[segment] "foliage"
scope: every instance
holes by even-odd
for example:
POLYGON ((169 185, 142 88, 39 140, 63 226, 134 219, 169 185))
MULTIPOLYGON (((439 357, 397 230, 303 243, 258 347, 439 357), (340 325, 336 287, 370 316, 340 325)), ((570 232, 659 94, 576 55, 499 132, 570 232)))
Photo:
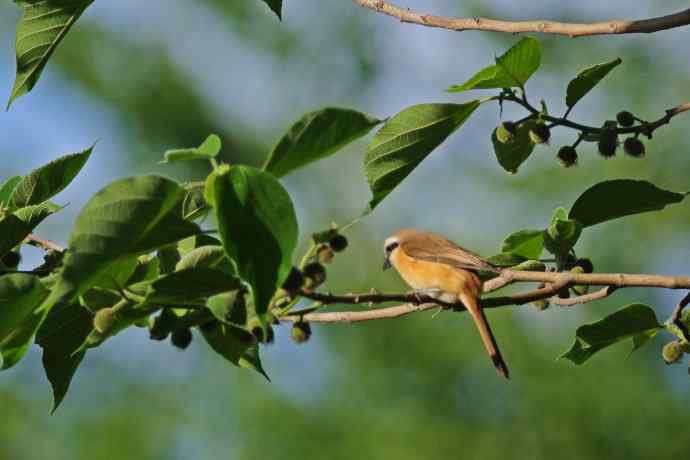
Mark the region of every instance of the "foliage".
MULTIPOLYGON (((380 125, 363 156, 363 167, 372 195, 364 214, 372 212, 449 136, 456 133, 481 105, 492 102, 516 104, 527 112, 525 118, 494 128, 490 140, 500 167, 514 174, 536 149, 548 144, 551 128, 564 127, 579 132, 573 148, 583 142, 613 141, 614 154, 619 135, 651 136, 663 123, 649 123, 633 117, 632 123, 609 121, 590 126, 567 120, 570 110, 622 61, 618 59, 584 69, 568 84, 565 97, 568 110, 561 118, 549 114, 545 103, 538 109, 528 101, 526 84, 539 68, 542 50, 536 38, 524 38, 462 84, 448 88, 453 93, 482 89, 499 90, 495 95, 462 103, 416 103, 383 120, 349 108, 331 107, 307 113, 292 124, 267 155, 262 169, 240 164, 228 165, 219 160, 222 149, 220 137, 211 134, 199 147, 166 151, 162 163, 208 160, 213 170, 199 182, 183 183, 152 174, 116 180, 94 195, 78 215, 66 249, 58 251, 31 237, 38 224, 61 208, 50 200, 67 187, 88 160, 94 147, 79 153, 63 156, 21 177, 8 177, 0 187, 0 254, 3 258, 0 282, 0 352, 3 370, 17 364, 34 340, 43 350, 43 365, 54 392, 54 410, 62 402, 84 355, 127 328, 148 327, 152 340, 172 337, 176 346, 187 347, 174 338, 196 329, 212 349, 234 365, 252 369, 267 377, 260 360, 260 345, 273 342, 273 326, 293 312, 303 288, 312 291, 326 280, 326 264, 348 245, 337 225, 314 235, 313 242, 298 265, 293 267, 299 229, 292 197, 278 179, 341 150, 380 125), (5 262, 4 257, 30 243, 46 250, 45 264, 23 272, 5 262), (200 219, 211 214, 217 229, 202 229, 200 219)), ((597 224, 630 215, 659 210, 685 199, 685 193, 671 192, 644 180, 618 179, 596 183, 583 192, 568 211, 559 206, 543 228, 520 230, 507 236, 493 260, 497 265, 543 271, 548 268, 540 259, 545 249, 554 256, 553 271, 575 270, 575 248, 584 231, 597 224)), ((57 46, 92 1, 20 1, 24 13, 17 30, 17 78, 9 103, 32 89, 57 46)), ((635 303, 599 321, 578 328, 574 345, 562 356, 579 365, 604 348, 631 337, 637 350, 663 328, 678 335, 672 324, 660 325, 652 308, 635 303)), ((308 323, 300 321, 296 335, 304 342, 311 333, 308 323)), ((281 18, 282 1, 264 1, 281 18)))

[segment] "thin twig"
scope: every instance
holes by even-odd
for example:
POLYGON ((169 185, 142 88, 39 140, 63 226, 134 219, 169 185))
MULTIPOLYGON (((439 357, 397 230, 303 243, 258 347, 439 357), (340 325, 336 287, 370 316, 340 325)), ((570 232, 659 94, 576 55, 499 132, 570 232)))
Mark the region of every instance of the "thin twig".
POLYGON ((690 25, 690 9, 667 15, 653 18, 638 20, 613 20, 590 23, 569 23, 546 20, 511 21, 477 17, 473 18, 444 17, 416 12, 405 8, 401 8, 382 0, 352 0, 355 4, 396 18, 402 22, 455 31, 478 30, 511 33, 522 33, 529 32, 559 35, 563 35, 571 37, 613 34, 649 33, 690 25))
POLYGON ((30 234, 27 238, 30 245, 36 246, 45 250, 50 250, 58 252, 64 252, 65 248, 58 244, 50 240, 44 239, 34 234, 30 234))

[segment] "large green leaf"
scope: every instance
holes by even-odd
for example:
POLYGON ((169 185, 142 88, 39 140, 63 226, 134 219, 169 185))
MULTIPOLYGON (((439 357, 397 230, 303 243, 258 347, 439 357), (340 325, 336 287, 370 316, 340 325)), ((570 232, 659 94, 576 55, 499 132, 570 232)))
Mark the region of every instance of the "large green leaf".
POLYGON ((47 202, 42 204, 29 206, 20 209, 11 214, 6 215, 4 218, 0 219, 0 257, 5 255, 14 247, 22 242, 46 217, 60 209, 57 205, 47 202))
POLYGON ((42 361, 45 372, 53 390, 53 405, 52 412, 54 412, 65 397, 72 379, 86 352, 78 349, 93 329, 93 314, 83 307, 77 304, 60 304, 51 310, 36 335, 36 343, 42 347, 43 351, 42 361))
POLYGON ((46 315, 47 310, 39 307, 49 292, 36 276, 20 273, 0 276, 0 361, 2 365, 1 369, 7 369, 16 364, 26 352, 35 333, 46 315))
POLYGON ((64 156, 34 170, 21 180, 15 187, 11 196, 11 201, 15 208, 19 208, 27 206, 39 204, 49 199, 64 189, 74 178, 82 168, 88 159, 93 149, 93 146, 85 151, 64 156))
POLYGON ((461 126, 480 104, 477 100, 462 104, 422 104, 409 107, 389 119, 379 131, 369 145, 364 162, 364 168, 373 196, 369 204, 369 211, 373 209, 437 147, 451 134, 461 126))
POLYGON ((508 172, 512 174, 517 172, 519 167, 531 154, 534 149, 535 145, 531 140, 529 134, 530 127, 534 124, 531 122, 527 122, 519 125, 516 129, 513 138, 506 142, 502 142, 497 138, 496 129, 493 130, 491 137, 495 155, 500 165, 508 172))
POLYGON ((267 4, 272 11, 278 16, 278 18, 282 20, 282 0, 262 0, 263 2, 267 4))
POLYGON ((525 37, 512 47, 505 53, 496 59, 496 63, 481 70, 463 84, 451 86, 447 91, 452 92, 460 92, 475 89, 511 88, 517 86, 522 87, 534 72, 539 68, 541 56, 540 44, 535 38, 525 37))
POLYGON ((290 127, 277 143, 270 154, 263 168, 277 177, 281 177, 296 169, 334 153, 352 141, 367 134, 372 128, 382 121, 360 112, 348 109, 334 107, 330 107, 308 113, 290 127))
POLYGON ((220 235, 226 252, 236 265, 238 275, 251 286, 256 310, 261 317, 267 310, 268 304, 275 291, 280 287, 292 267, 292 255, 297 242, 298 226, 292 202, 287 192, 273 175, 266 172, 247 166, 220 167, 211 185, 214 195, 215 209, 220 235))
POLYGON ((598 321, 581 326, 577 329, 575 341, 569 350, 560 357, 565 358, 578 365, 582 364, 599 351, 622 340, 629 339, 661 329, 663 327, 657 321, 655 313, 649 306, 641 304, 632 304, 598 321))
POLYGON ((23 14, 17 28, 16 39, 16 51, 17 73, 16 78, 8 104, 8 108, 16 98, 30 91, 38 80, 46 64, 60 42, 87 7, 91 4, 94 0, 19 0, 15 2, 23 8, 23 14))
POLYGON ((170 163, 182 161, 197 160, 209 160, 215 158, 219 153, 221 151, 222 145, 220 138, 214 134, 210 134, 207 138, 200 146, 195 148, 177 149, 165 151, 164 160, 160 163, 170 163))
POLYGON ((539 259, 544 247, 544 230, 537 230, 527 229, 513 233, 504 239, 501 249, 501 253, 509 253, 521 256, 527 259, 539 259))
POLYGON ((595 65, 582 70, 574 79, 570 81, 567 88, 566 101, 568 108, 573 106, 592 89, 614 68, 623 62, 619 57, 612 61, 595 65))
MULTIPOLYGON (((201 231, 196 224, 186 221, 173 211, 185 192, 176 182, 157 176, 141 176, 114 181, 92 197, 78 216, 69 240, 69 247, 58 283, 47 302, 60 302, 70 303, 92 286, 110 269, 120 263, 192 235, 201 231)), ((136 268, 135 260, 131 273, 136 268)))
POLYGON ((588 189, 580 195, 570 210, 569 217, 578 221, 585 227, 621 217, 650 211, 661 210, 667 205, 680 202, 685 198, 686 194, 672 192, 662 189, 647 181, 624 179, 618 179, 598 183, 588 189))

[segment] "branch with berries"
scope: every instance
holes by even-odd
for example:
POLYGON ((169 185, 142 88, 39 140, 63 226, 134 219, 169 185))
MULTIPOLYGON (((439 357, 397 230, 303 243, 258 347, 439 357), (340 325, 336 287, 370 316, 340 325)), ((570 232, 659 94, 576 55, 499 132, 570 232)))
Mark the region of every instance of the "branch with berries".
POLYGON ((565 167, 576 166, 578 158, 577 147, 583 142, 596 142, 599 154, 606 159, 614 157, 620 145, 619 137, 623 135, 629 135, 622 143, 624 153, 634 158, 643 158, 646 152, 645 146, 640 137, 645 136, 650 140, 657 129, 670 123, 673 117, 679 114, 690 110, 690 103, 685 103, 666 110, 664 115, 653 121, 646 121, 628 111, 619 111, 614 120, 606 120, 601 127, 587 125, 575 122, 568 119, 572 106, 560 117, 549 115, 544 109, 540 110, 530 103, 525 94, 519 95, 513 90, 504 90, 500 95, 492 98, 500 103, 507 102, 516 103, 529 112, 527 116, 520 120, 503 122, 496 128, 495 137, 499 143, 506 144, 515 140, 519 129, 527 129, 530 141, 534 144, 548 144, 551 138, 551 130, 558 127, 566 127, 579 132, 575 141, 570 145, 563 146, 558 150, 557 157, 560 163, 565 167))

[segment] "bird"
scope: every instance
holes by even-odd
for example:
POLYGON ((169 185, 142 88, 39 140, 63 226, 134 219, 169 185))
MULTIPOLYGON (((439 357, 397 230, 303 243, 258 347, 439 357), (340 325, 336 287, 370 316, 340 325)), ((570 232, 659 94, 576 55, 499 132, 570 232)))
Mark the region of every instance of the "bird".
POLYGON ((412 229, 401 229, 394 233, 384 241, 384 270, 394 267, 406 283, 416 292, 425 294, 447 303, 461 302, 473 318, 486 349, 498 373, 505 378, 509 379, 509 372, 480 304, 482 283, 476 272, 481 271, 500 273, 500 269, 481 257, 461 247, 442 236, 434 233, 412 229))

